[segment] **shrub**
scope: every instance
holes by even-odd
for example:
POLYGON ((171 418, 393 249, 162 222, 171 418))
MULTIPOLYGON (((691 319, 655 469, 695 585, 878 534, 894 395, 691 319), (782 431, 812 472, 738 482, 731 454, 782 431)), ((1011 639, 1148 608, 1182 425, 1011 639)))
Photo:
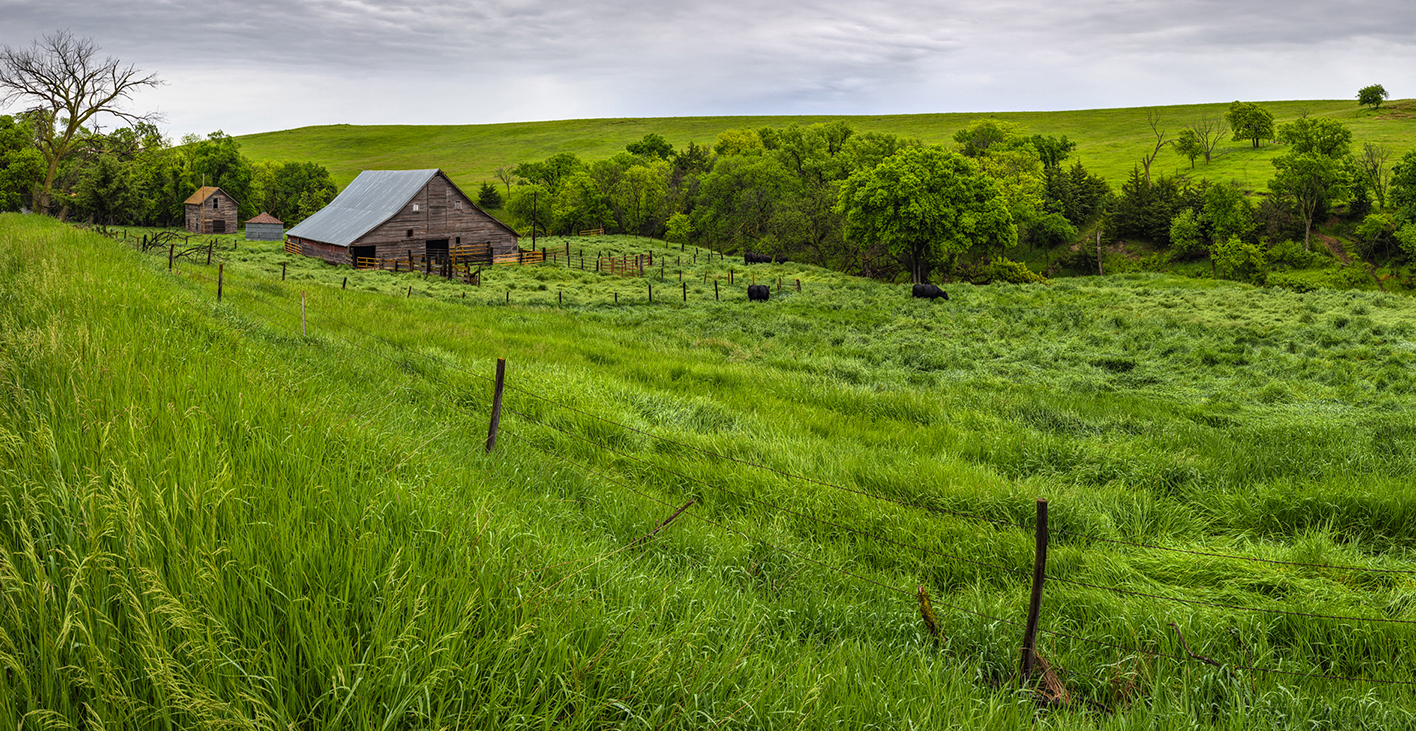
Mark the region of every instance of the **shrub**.
POLYGON ((1223 242, 1216 242, 1211 249, 1217 272, 1222 277, 1262 285, 1267 279, 1269 261, 1263 251, 1258 245, 1246 242, 1234 236, 1223 242))
POLYGON ((995 257, 990 263, 982 267, 972 279, 978 283, 1005 282, 1016 284, 1038 283, 1045 284, 1049 283, 1047 279, 1029 269, 1025 264, 1013 261, 1003 257, 995 257))
POLYGON ((1281 266, 1291 269, 1304 269, 1322 266, 1328 262, 1331 258, 1324 248, 1312 251, 1305 250, 1302 245, 1291 239, 1272 246, 1267 253, 1267 261, 1270 266, 1281 266))

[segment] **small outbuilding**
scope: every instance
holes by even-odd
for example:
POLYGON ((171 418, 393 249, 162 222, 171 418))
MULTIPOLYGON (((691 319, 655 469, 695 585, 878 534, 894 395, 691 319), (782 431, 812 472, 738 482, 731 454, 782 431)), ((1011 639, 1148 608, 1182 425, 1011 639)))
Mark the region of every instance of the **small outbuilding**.
POLYGON ((201 187, 185 201, 185 229, 191 232, 201 234, 235 233, 238 228, 238 202, 219 187, 201 187))
POLYGON ((288 231, 288 245, 298 246, 304 255, 321 258, 335 264, 358 265, 360 260, 401 259, 411 255, 433 259, 473 248, 490 263, 492 257, 514 254, 519 250, 516 231, 476 206, 440 169, 364 171, 329 204, 288 231))
POLYGON ((284 223, 267 212, 263 212, 259 215, 246 221, 245 225, 246 239, 251 240, 278 241, 282 240, 284 236, 284 223))

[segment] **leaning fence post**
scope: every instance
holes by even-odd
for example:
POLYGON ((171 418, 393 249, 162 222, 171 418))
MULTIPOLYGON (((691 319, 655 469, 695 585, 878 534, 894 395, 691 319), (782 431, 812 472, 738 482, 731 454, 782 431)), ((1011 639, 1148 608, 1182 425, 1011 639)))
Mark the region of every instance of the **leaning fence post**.
POLYGON ((1046 499, 1037 499, 1037 514, 1035 558, 1031 596, 1022 649, 1021 668, 1021 676, 1024 683, 1032 674, 1036 660, 1035 643, 1038 626, 1045 574, 1046 555, 1048 542, 1047 503, 1046 499))
POLYGON ((491 453, 494 448, 498 431, 504 384, 505 372, 505 358, 498 358, 497 363, 492 409, 488 436, 486 442, 486 452, 491 453))
POLYGON ((714 289, 715 301, 719 300, 719 282, 715 277, 714 284, 714 289))
POLYGON ((206 264, 209 266, 211 262, 214 245, 214 241, 209 243, 206 264))
POLYGON ((218 303, 222 300, 224 269, 224 263, 219 263, 218 279, 217 286, 217 301, 218 303))

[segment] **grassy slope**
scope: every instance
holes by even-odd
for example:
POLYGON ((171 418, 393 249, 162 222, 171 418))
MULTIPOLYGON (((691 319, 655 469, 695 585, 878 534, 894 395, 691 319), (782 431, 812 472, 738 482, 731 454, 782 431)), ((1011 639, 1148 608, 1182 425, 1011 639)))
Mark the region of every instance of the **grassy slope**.
MULTIPOLYGON (((1035 720, 1009 688, 1018 630, 943 607, 945 602, 1006 618, 1022 618, 1031 536, 1024 530, 931 516, 714 460, 511 392, 499 452, 481 456, 491 358, 508 356, 512 383, 655 434, 899 499, 1026 522, 1038 495, 1052 500, 1054 528, 1274 559, 1412 569, 1416 534, 1415 304, 1367 291, 1305 295, 1145 274, 1035 287, 952 287, 950 303, 909 302, 903 289, 795 265, 754 268, 759 278, 803 279, 804 289, 752 307, 734 286, 715 304, 696 266, 690 304, 679 303, 673 266, 653 307, 643 302, 644 283, 552 267, 498 268, 475 290, 417 277, 336 269, 253 241, 226 252, 226 302, 212 303, 215 268, 146 258, 43 219, 0 216, 0 556, 0 660, 10 666, 0 716, 40 707, 75 720, 86 703, 113 727, 241 725, 369 728, 389 722, 408 726, 701 728, 990 727, 1413 727, 1411 691, 1178 665, 1047 635, 1042 647, 1076 693, 1119 710, 1086 720, 1066 712, 1035 720), (894 588, 931 587, 947 641, 938 649, 922 634, 911 598, 824 570, 802 557, 840 566, 894 588), (700 502, 649 546, 616 553, 692 496, 700 502), (857 528, 942 552, 930 558, 850 532, 857 528), (540 446, 643 491, 644 498, 585 468, 541 456, 540 446), (836 522, 847 530, 767 509, 754 499, 836 522), (298 336, 301 291, 308 294, 311 336, 298 336), (738 533, 763 537, 800 555, 753 543, 738 533), (626 457, 587 447, 579 436, 612 446, 626 457), (952 555, 1003 565, 1004 571, 958 562, 952 555), (634 461, 672 466, 685 480, 634 461)), ((1416 640, 1408 626, 1258 615, 1112 594, 1053 582, 1043 627, 1183 655, 1168 622, 1180 623, 1193 650, 1228 663, 1408 679, 1416 666, 1387 650, 1416 640)), ((1238 563, 1096 544, 1056 534, 1051 576, 1205 600, 1344 615, 1416 619, 1406 577, 1238 563)), ((641 251, 653 241, 607 237, 596 247, 641 251)))
MULTIPOLYGON (((953 132, 977 118, 991 116, 1017 122, 1033 133, 1064 134, 1078 143, 1077 156, 1090 168, 1118 186, 1153 143, 1144 108, 982 114, 964 113, 839 117, 817 116, 777 117, 707 117, 575 120, 458 126, 322 126, 241 136, 242 151, 256 160, 313 160, 328 167, 341 187, 365 169, 443 168, 464 189, 495 180, 496 167, 541 159, 560 152, 571 152, 589 160, 610 156, 649 132, 659 133, 678 148, 692 141, 711 144, 723 129, 812 123, 846 118, 860 131, 879 130, 911 136, 929 143, 951 143, 953 132)), ((1352 127, 1357 144, 1370 141, 1391 146, 1397 157, 1416 146, 1416 100, 1392 102, 1378 113, 1360 109, 1350 100, 1264 102, 1280 123, 1307 114, 1337 118, 1352 127)), ((1195 173, 1215 180, 1237 180, 1248 187, 1262 187, 1271 174, 1270 160, 1283 149, 1270 145, 1254 151, 1248 143, 1229 140, 1220 147, 1220 156, 1208 167, 1201 160, 1195 173)), ((1223 114, 1226 103, 1158 107, 1170 135, 1195 119, 1223 114)), ((1168 150, 1159 158, 1161 171, 1188 172, 1190 164, 1168 150)))

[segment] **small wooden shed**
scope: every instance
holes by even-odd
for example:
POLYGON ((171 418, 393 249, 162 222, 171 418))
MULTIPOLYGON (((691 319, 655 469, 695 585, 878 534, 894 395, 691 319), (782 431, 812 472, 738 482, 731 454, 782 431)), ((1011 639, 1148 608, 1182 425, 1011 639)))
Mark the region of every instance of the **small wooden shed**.
POLYGON ((207 186, 200 188, 185 201, 185 229, 194 233, 209 234, 235 233, 238 228, 238 204, 236 200, 220 188, 207 186))
POLYGON ((284 226, 282 222, 267 212, 263 212, 259 215, 245 222, 246 240, 254 240, 279 241, 284 238, 284 226))

